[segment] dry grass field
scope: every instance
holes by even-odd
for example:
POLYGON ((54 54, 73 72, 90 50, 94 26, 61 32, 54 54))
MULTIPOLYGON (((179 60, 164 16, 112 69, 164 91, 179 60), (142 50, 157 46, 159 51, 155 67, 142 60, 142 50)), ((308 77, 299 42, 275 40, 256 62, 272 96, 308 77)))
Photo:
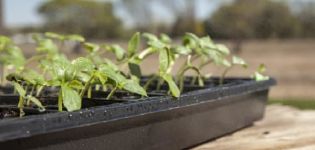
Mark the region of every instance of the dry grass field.
MULTIPOLYGON (((245 69, 234 67, 228 75, 239 76, 248 76, 252 74, 257 66, 261 63, 265 63, 267 67, 267 74, 273 77, 278 81, 278 85, 272 89, 270 94, 271 98, 280 99, 311 99, 315 100, 315 40, 277 40, 257 41, 254 40, 250 41, 245 41, 242 45, 242 50, 239 55, 245 59, 251 65, 246 71, 245 69)), ((143 68, 147 69, 144 73, 148 74, 157 71, 158 67, 156 56, 152 56, 145 62, 143 68)), ((211 72, 215 75, 219 75, 222 71, 213 66, 209 66, 202 71, 207 72, 211 72)), ((27 45, 22 45, 28 50, 25 52, 28 56, 32 55, 33 46, 27 45)), ((74 57, 79 55, 74 55, 69 52, 67 52, 70 56, 74 57)), ((231 43, 222 41, 227 45, 231 47, 231 43)), ((176 71, 178 65, 174 67, 176 71)), ((124 43, 123 41, 118 43, 124 43)))

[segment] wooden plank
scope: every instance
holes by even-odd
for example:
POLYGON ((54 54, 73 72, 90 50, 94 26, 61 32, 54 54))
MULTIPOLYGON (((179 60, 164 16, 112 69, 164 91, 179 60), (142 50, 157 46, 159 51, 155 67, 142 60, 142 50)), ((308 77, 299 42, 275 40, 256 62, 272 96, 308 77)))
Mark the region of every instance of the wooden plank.
POLYGON ((275 105, 267 106, 265 117, 262 121, 256 122, 253 126, 237 132, 231 135, 220 138, 214 141, 209 142, 193 148, 195 150, 206 150, 210 149, 221 150, 278 150, 284 149, 295 150, 315 150, 315 111, 304 111, 298 110, 294 108, 286 106, 275 105))

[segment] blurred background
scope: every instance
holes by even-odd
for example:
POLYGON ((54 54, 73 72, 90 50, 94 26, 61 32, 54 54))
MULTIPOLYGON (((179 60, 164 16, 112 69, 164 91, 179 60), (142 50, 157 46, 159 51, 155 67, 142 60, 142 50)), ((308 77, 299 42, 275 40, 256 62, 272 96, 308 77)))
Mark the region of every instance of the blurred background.
MULTIPOLYGON (((251 66, 247 71, 236 67, 229 75, 242 76, 249 76, 260 63, 265 63, 268 69, 267 74, 277 79, 279 85, 271 90, 270 96, 272 101, 282 101, 298 103, 303 101, 306 108, 315 102, 315 0, 309 0, 26 0, 0 0, 0 32, 13 38, 17 44, 21 46, 27 56, 34 54, 34 46, 31 39, 31 33, 51 31, 59 33, 72 33, 84 35, 89 41, 125 44, 129 37, 136 31, 149 32, 156 34, 165 33, 178 40, 186 32, 192 32, 200 36, 208 35, 218 42, 227 44, 234 53, 244 58, 251 66)), ((219 74, 222 70, 209 66, 206 71, 219 74)), ((83 53, 76 49, 70 50, 66 53, 76 56, 83 53)), ((147 68, 148 72, 156 70, 154 61, 149 61, 151 67, 147 68)))

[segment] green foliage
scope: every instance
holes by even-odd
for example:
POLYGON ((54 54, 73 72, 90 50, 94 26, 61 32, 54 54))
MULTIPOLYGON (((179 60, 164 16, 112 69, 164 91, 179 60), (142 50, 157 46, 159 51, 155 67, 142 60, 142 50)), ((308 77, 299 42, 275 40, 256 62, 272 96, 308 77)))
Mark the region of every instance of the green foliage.
POLYGON ((128 57, 132 57, 136 52, 136 51, 138 48, 140 40, 140 33, 138 32, 134 34, 128 43, 128 57))
POLYGON ((63 101, 64 99, 63 103, 65 107, 66 107, 68 111, 72 111, 81 109, 81 99, 79 94, 78 93, 78 92, 66 85, 63 85, 61 86, 62 96, 63 101))
MULTIPOLYGON (((36 105, 40 110, 44 110, 45 108, 37 97, 41 96, 41 90, 45 87, 57 87, 58 91, 58 110, 62 112, 64 107, 67 111, 73 111, 81 109, 83 97, 91 98, 94 87, 100 87, 109 92, 105 99, 112 99, 117 90, 126 91, 143 97, 147 96, 147 90, 159 90, 163 84, 168 85, 168 93, 177 99, 185 88, 185 72, 192 71, 197 75, 192 77, 191 84, 194 85, 204 86, 204 79, 207 77, 201 73, 201 69, 212 63, 220 67, 226 68, 219 83, 223 85, 223 80, 228 71, 237 64, 245 68, 247 64, 242 58, 235 56, 229 57, 230 51, 225 45, 215 43, 209 36, 199 37, 189 32, 183 37, 182 44, 174 44, 170 38, 164 34, 158 36, 148 33, 141 34, 136 32, 129 41, 127 50, 116 44, 111 45, 105 44, 100 45, 93 43, 87 42, 79 35, 64 35, 48 32, 42 35, 38 34, 33 38, 37 43, 37 54, 29 59, 25 61, 20 49, 18 49, 7 37, 0 37, 0 53, 13 60, 0 59, 3 65, 11 65, 17 68, 14 73, 9 74, 6 78, 11 81, 20 96, 18 106, 23 116, 23 107, 32 104, 36 105), (80 42, 87 52, 86 57, 80 57, 70 60, 60 52, 61 47, 55 42, 63 42, 67 40, 80 42), (147 81, 144 86, 140 85, 141 77, 141 70, 140 66, 148 56, 154 54, 158 55, 159 59, 159 67, 155 74, 147 81), (186 59, 174 77, 172 74, 174 65, 177 61, 181 57, 186 59), (114 62, 101 55, 106 52, 110 52, 115 54, 116 58, 114 62), (34 69, 27 66, 28 63, 35 61, 37 64, 34 69), (147 41, 143 48, 139 45, 142 37, 147 41), (153 81, 156 85, 155 89, 148 89, 153 81), (129 66, 129 72, 123 72, 122 68, 129 66), (198 65, 195 60, 200 60, 198 65)), ((266 80, 269 78, 261 74, 265 71, 264 65, 261 65, 253 77, 256 81, 266 80)))
POLYGON ((265 65, 264 64, 260 64, 258 68, 257 67, 257 71, 254 73, 253 77, 256 81, 260 81, 269 80, 269 77, 268 76, 264 76, 263 74, 266 70, 265 65))

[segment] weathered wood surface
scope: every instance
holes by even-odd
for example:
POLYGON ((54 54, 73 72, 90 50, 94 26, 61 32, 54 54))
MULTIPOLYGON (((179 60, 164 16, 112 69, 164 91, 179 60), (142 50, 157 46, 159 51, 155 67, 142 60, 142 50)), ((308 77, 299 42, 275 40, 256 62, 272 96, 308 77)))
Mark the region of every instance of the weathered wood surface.
POLYGON ((234 133, 234 134, 217 139, 217 140, 206 143, 192 149, 196 150, 252 150, 315 150, 315 111, 302 111, 291 107, 275 105, 272 105, 267 107, 265 118, 261 121, 255 123, 254 126, 250 127, 234 133))

